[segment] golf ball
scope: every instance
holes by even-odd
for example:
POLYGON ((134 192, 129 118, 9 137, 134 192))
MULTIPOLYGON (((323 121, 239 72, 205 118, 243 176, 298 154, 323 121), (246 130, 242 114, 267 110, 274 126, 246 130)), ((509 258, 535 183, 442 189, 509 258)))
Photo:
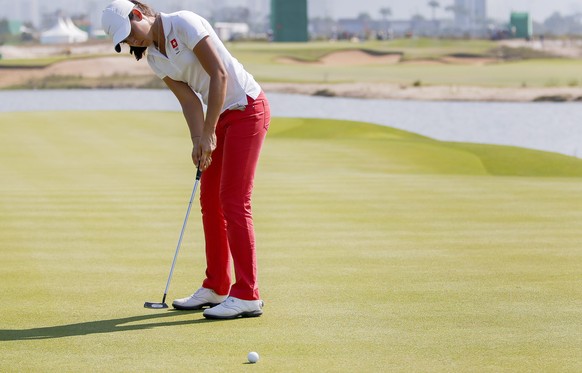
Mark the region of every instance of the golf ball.
POLYGON ((252 363, 256 363, 259 359, 259 355, 258 353, 253 351, 254 352, 249 352, 247 357, 249 362, 252 363))

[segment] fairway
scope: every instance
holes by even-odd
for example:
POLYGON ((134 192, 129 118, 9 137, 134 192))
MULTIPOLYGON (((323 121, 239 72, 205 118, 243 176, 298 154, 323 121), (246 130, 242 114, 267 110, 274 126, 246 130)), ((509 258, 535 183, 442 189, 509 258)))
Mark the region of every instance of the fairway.
MULTIPOLYGON (((0 280, 3 298, 0 307, 0 358, 3 371, 99 372, 192 371, 231 372, 319 372, 582 371, 582 160, 555 154, 509 147, 441 142, 407 132, 363 123, 327 120, 274 118, 257 172, 253 204, 258 243, 259 279, 265 306, 262 318, 207 322, 201 313, 143 309, 144 301, 160 302, 194 179, 187 128, 180 112, 48 112, 44 113, 0 113, 0 280), (261 358, 256 365, 245 364, 249 351, 257 351, 261 358)), ((205 270, 200 213, 197 204, 193 209, 168 296, 169 300, 188 295, 199 287, 205 270)))

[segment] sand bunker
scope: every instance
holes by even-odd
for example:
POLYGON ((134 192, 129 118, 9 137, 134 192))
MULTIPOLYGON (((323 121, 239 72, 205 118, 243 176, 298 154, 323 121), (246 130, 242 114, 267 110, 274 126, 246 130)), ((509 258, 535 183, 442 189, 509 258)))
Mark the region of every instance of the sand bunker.
POLYGON ((41 79, 51 76, 77 76, 85 78, 97 78, 111 76, 154 76, 146 60, 137 61, 131 56, 116 56, 114 57, 84 58, 68 60, 56 63, 44 68, 6 68, 0 69, 0 89, 14 85, 22 84, 30 80, 41 79))
POLYGON ((70 75, 87 77, 92 78, 115 75, 130 75, 134 76, 149 75, 153 74, 146 60, 136 61, 134 57, 123 57, 103 57, 87 59, 77 59, 65 61, 52 65, 46 68, 46 73, 50 75, 70 75))
POLYGON ((313 62, 309 61, 305 61, 288 57, 282 57, 277 59, 277 62, 291 64, 306 64, 330 66, 346 66, 369 65, 375 65, 379 64, 383 65, 390 64, 396 64, 400 62, 401 58, 401 54, 389 54, 379 55, 371 54, 361 50, 348 50, 346 51, 340 51, 331 53, 326 55, 317 61, 313 62))
POLYGON ((495 58, 477 57, 466 57, 448 56, 432 59, 417 59, 402 61, 402 64, 412 65, 431 66, 443 65, 448 64, 467 65, 480 66, 494 63, 498 62, 495 58))
POLYGON ((374 54, 361 50, 348 50, 329 53, 316 61, 307 61, 290 57, 282 57, 275 60, 280 63, 291 64, 322 65, 323 66, 347 66, 370 65, 393 65, 401 63, 410 64, 431 66, 431 65, 454 64, 477 65, 483 65, 497 62, 494 58, 476 57, 447 56, 436 59, 428 59, 402 60, 402 55, 398 53, 380 54, 374 54))

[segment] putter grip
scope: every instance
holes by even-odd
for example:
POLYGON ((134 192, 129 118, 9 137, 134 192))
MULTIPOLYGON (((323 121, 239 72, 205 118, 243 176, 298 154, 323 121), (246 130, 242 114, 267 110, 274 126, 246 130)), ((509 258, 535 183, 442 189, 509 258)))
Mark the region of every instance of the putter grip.
POLYGON ((196 176, 196 180, 200 180, 202 171, 201 171, 199 167, 197 169, 196 176))

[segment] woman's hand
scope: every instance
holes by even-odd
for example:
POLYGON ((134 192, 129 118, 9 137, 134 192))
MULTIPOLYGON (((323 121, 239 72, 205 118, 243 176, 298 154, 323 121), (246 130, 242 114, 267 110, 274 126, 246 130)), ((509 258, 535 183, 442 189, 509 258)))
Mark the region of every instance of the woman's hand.
POLYGON ((212 161, 212 153, 216 148, 216 135, 214 131, 207 133, 207 131, 203 131, 203 133, 198 143, 196 154, 196 159, 193 153, 193 159, 198 166, 199 161, 200 170, 204 171, 211 165, 212 161))

